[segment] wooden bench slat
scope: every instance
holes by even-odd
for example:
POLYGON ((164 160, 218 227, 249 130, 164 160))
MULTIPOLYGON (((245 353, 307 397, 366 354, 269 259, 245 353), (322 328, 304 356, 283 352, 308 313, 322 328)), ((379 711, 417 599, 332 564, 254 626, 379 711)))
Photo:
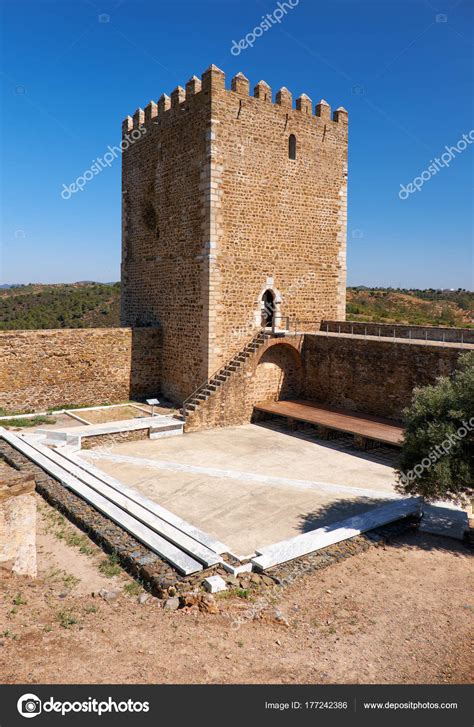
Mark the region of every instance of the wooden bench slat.
POLYGON ((378 417, 351 412, 347 412, 324 406, 314 402, 299 400, 284 400, 286 401, 263 402, 256 404, 254 408, 256 411, 283 417, 293 420, 304 422, 355 435, 397 446, 401 446, 403 442, 404 428, 396 424, 378 417))

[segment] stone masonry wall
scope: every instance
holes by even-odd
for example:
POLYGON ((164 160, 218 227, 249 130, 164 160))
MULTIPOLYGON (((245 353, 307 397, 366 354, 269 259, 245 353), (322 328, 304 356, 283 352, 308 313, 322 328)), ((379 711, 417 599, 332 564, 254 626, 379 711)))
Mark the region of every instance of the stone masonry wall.
POLYGON ((209 249, 205 248, 209 233, 206 219, 208 204, 209 168, 207 132, 210 126, 210 92, 207 86, 201 90, 201 82, 196 79, 188 84, 184 103, 184 89, 177 89, 169 97, 163 94, 157 104, 153 102, 124 121, 123 135, 141 133, 140 138, 128 147, 122 158, 122 290, 121 313, 123 325, 159 324, 163 332, 162 390, 171 400, 180 401, 207 377, 207 301, 208 279, 207 270, 209 249))
POLYGON ((0 332, 0 407, 9 412, 29 411, 68 405, 114 403, 137 397, 156 395, 160 389, 161 367, 161 330, 152 327, 137 329, 126 328, 41 330, 0 332))
MULTIPOLYGON (((332 118, 330 107, 324 101, 317 105, 315 116, 311 99, 302 94, 294 107, 291 94, 287 89, 280 89, 273 104, 271 89, 261 81, 255 88, 253 97, 249 95, 249 81, 239 74, 232 81, 233 91, 225 90, 223 74, 217 77, 212 99, 214 172, 212 176, 216 217, 215 259, 211 271, 211 298, 216 317, 210 327, 210 355, 214 370, 223 363, 251 337, 260 323, 262 294, 269 288, 275 296, 278 315, 307 322, 314 331, 316 321, 324 317, 345 316, 345 279, 347 140, 348 136, 347 113, 341 109, 332 118), (289 135, 296 137, 296 160, 289 157, 289 135)), ((307 330, 302 322, 299 330, 307 330)))
POLYGON ((303 338, 299 336, 288 342, 283 339, 271 339, 252 355, 241 369, 235 373, 209 398, 187 417, 185 427, 186 432, 222 426, 237 426, 251 421, 254 406, 257 402, 298 397, 301 391, 303 374, 299 352, 303 338))
POLYGON ((408 406, 414 387, 435 383, 437 377, 450 374, 456 369, 459 355, 466 349, 453 345, 447 346, 435 342, 431 344, 355 338, 348 336, 328 336, 322 334, 306 334, 279 339, 269 339, 264 348, 258 351, 244 368, 236 373, 187 418, 186 431, 222 426, 237 426, 251 421, 253 408, 256 403, 270 400, 300 398, 310 400, 338 408, 400 420, 403 408, 408 406))
POLYGON ((353 338, 349 336, 328 336, 321 333, 305 336, 302 351, 305 374, 303 392, 303 398, 339 408, 396 419, 401 418, 403 408, 408 405, 414 388, 434 383, 437 377, 448 375, 455 370, 459 356, 464 350, 452 344, 448 346, 434 342, 430 344, 386 340, 353 338))

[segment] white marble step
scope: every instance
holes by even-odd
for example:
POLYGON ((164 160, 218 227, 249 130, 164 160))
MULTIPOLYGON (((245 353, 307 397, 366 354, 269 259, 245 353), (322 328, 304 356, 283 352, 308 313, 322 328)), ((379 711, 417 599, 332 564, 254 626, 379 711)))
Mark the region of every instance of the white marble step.
POLYGON ((294 537, 271 545, 256 551, 258 556, 252 559, 252 563, 259 571, 307 554, 349 538, 353 537, 361 533, 389 523, 412 514, 420 513, 420 500, 416 498, 408 498, 406 499, 398 500, 380 507, 376 507, 359 515, 347 519, 294 537))
POLYGON ((83 438, 130 432, 145 429, 150 429, 150 438, 154 439, 164 436, 175 436, 183 434, 183 422, 173 417, 164 416, 143 417, 97 424, 78 426, 55 430, 38 428, 35 433, 44 436, 44 442, 48 444, 80 444, 83 438))
POLYGON ((419 528, 420 532, 449 537, 463 541, 465 531, 468 529, 468 517, 467 512, 457 507, 447 503, 436 503, 434 504, 425 504, 423 507, 423 516, 419 528))
POLYGON ((71 458, 53 450, 43 448, 34 441, 31 445, 38 451, 79 479, 128 513, 184 551, 208 567, 221 562, 221 558, 211 549, 190 537, 152 512, 130 495, 133 491, 127 488, 127 492, 112 487, 101 479, 80 466, 71 458))
POLYGON ((229 546, 223 543, 212 536, 189 523, 170 511, 114 478, 83 458, 88 456, 89 452, 84 453, 84 455, 76 456, 74 452, 65 448, 57 451, 60 455, 116 490, 122 493, 182 532, 204 545, 215 553, 221 554, 229 551, 229 546))
POLYGON ((37 464, 66 487, 72 490, 97 509, 126 530, 175 567, 182 573, 186 575, 202 570, 202 564, 152 530, 134 517, 70 473, 47 456, 51 451, 41 445, 33 445, 0 427, 0 437, 37 464))

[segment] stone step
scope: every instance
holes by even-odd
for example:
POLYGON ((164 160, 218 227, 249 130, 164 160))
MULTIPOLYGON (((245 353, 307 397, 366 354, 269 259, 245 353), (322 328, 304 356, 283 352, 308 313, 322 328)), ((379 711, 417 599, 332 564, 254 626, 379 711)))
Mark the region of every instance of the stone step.
POLYGON ((216 553, 221 554, 229 551, 229 546, 214 538, 210 535, 202 531, 168 510, 112 477, 96 467, 88 460, 87 461, 68 452, 63 448, 60 453, 61 457, 75 464, 82 469, 98 478, 116 490, 124 493, 130 498, 134 500, 159 517, 175 527, 216 553))
POLYGON ((37 443, 29 443, 5 430, 0 430, 0 437, 6 440, 10 444, 66 487, 76 493, 104 515, 134 536, 138 540, 169 562, 183 574, 187 575, 202 570, 202 564, 182 549, 168 540, 144 522, 145 518, 137 518, 132 512, 132 507, 130 503, 126 503, 126 509, 117 504, 116 498, 110 499, 99 491, 103 487, 96 481, 94 488, 84 482, 84 477, 78 477, 71 473, 70 469, 59 464, 58 455, 37 443))
POLYGON ((257 551, 257 556, 252 558, 251 562, 257 570, 263 570, 288 561, 353 537, 367 531, 411 515, 419 515, 421 508, 421 498, 403 498, 379 507, 375 507, 358 515, 308 532, 264 547, 257 551))
POLYGON ((149 509, 149 502, 131 489, 117 482, 116 486, 111 486, 107 481, 86 470, 70 457, 66 458, 53 451, 33 445, 37 452, 45 456, 53 463, 64 469, 67 473, 116 505, 129 515, 167 540, 181 550, 207 567, 218 564, 221 559, 216 553, 157 514, 149 509))

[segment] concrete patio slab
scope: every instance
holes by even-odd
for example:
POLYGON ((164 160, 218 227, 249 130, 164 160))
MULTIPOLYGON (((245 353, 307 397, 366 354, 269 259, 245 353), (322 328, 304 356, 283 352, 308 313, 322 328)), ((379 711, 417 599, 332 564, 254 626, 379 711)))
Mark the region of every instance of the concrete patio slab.
POLYGON ((313 529, 360 513, 394 499, 395 473, 391 467, 375 460, 370 453, 350 453, 325 443, 320 443, 303 436, 293 435, 276 427, 244 426, 198 432, 174 439, 137 441, 81 452, 80 456, 188 521, 226 543, 239 555, 251 553, 257 549, 313 529))

